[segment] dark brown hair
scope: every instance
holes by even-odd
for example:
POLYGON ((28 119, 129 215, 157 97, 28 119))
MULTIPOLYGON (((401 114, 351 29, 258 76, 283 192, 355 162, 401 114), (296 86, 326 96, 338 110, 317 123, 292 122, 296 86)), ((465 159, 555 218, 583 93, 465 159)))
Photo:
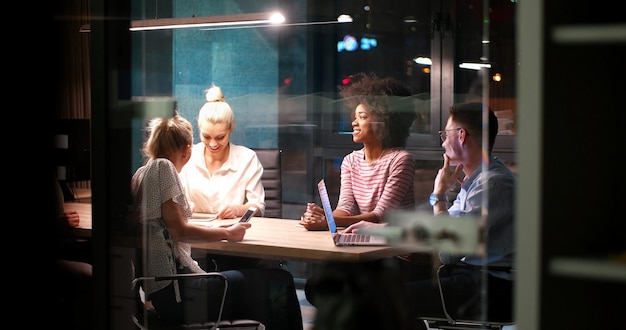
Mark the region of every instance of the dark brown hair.
MULTIPOLYGON (((474 140, 478 144, 480 145, 482 136, 483 122, 483 103, 473 102, 471 103, 462 103, 451 106, 449 110, 449 114, 453 121, 463 127, 474 140)), ((486 107, 489 112, 489 154, 491 154, 497 133, 498 133, 498 122, 494 112, 488 107, 486 107)))

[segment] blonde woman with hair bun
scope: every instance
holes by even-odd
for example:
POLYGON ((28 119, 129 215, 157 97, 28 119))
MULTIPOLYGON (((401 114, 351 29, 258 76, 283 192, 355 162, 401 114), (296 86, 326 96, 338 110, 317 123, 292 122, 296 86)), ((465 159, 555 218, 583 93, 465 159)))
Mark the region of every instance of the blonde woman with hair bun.
POLYGON ((232 143, 229 138, 235 126, 234 113, 224 96, 220 87, 213 85, 205 91, 206 102, 199 111, 198 118, 198 125, 201 141, 193 146, 191 159, 182 169, 180 176, 187 196, 194 208, 194 212, 215 214, 217 218, 229 219, 242 216, 248 208, 253 206, 257 208, 255 216, 263 216, 265 209, 265 193, 261 181, 263 168, 255 153, 252 149, 232 143))
POLYGON ((213 84, 210 88, 205 90, 205 97, 207 102, 225 102, 225 98, 222 92, 220 87, 216 86, 213 84))

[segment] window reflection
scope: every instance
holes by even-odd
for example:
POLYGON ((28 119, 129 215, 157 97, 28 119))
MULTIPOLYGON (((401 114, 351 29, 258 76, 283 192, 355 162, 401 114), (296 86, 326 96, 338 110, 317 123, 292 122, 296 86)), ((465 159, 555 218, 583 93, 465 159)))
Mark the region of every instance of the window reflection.
MULTIPOLYGON (((517 64, 515 56, 515 1, 491 0, 486 11, 481 0, 440 1, 436 0, 369 0, 367 8, 355 1, 281 1, 287 18, 302 22, 333 20, 341 13, 349 13, 354 22, 343 24, 318 24, 222 30, 188 30, 139 32, 130 36, 131 52, 130 84, 133 97, 166 96, 176 100, 176 108, 193 123, 204 100, 202 91, 212 83, 221 85, 236 114, 237 128, 232 138, 235 143, 255 147, 284 149, 284 217, 298 219, 305 203, 316 199, 315 183, 322 178, 326 179, 331 196, 338 197, 340 159, 352 150, 361 147, 351 142, 350 109, 346 109, 337 95, 337 86, 348 83, 351 75, 358 72, 374 72, 381 76, 394 76, 410 86, 417 116, 407 146, 416 159, 415 196, 418 206, 429 208, 427 200, 432 188, 432 181, 441 165, 441 141, 437 133, 445 124, 448 107, 455 102, 483 100, 496 112, 500 129, 494 153, 504 159, 510 167, 515 167, 516 101, 515 87, 517 64), (461 63, 488 63, 492 67, 476 70, 462 68, 461 63), (431 61, 416 61, 417 57, 431 61)), ((215 15, 263 11, 277 3, 239 0, 214 2, 174 0, 160 5, 160 14, 174 16, 215 15)), ((153 2, 133 1, 133 17, 154 17, 153 2)), ((134 137, 129 147, 122 136, 119 145, 125 148, 120 150, 136 155, 140 142, 134 137)), ((129 170, 137 167, 137 157, 133 155, 129 170)))

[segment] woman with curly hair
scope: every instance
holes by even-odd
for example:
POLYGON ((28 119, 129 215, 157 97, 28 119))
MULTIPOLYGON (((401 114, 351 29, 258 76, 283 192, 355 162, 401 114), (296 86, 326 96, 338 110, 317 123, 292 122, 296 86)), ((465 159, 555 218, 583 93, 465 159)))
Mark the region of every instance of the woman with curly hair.
MULTIPOLYGON (((415 163, 411 154, 404 149, 415 117, 415 113, 410 90, 399 81, 393 78, 380 78, 373 74, 361 73, 353 76, 349 85, 339 87, 340 93, 354 113, 351 121, 353 142, 363 144, 363 148, 353 151, 344 157, 341 166, 341 185, 338 203, 333 213, 338 226, 347 226, 362 220, 377 223, 385 222, 384 215, 385 211, 393 209, 411 209, 415 207, 414 192, 414 183, 415 163)), ((309 203, 299 223, 309 230, 328 230, 323 209, 314 203, 309 203)))

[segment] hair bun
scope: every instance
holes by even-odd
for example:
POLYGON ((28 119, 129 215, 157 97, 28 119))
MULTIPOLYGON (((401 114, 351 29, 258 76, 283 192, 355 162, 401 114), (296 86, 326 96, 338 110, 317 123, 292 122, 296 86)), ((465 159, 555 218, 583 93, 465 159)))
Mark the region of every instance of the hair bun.
POLYGON ((225 98, 222 92, 220 87, 213 85, 209 88, 209 89, 205 90, 206 101, 209 102, 224 102, 225 98))

